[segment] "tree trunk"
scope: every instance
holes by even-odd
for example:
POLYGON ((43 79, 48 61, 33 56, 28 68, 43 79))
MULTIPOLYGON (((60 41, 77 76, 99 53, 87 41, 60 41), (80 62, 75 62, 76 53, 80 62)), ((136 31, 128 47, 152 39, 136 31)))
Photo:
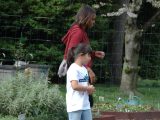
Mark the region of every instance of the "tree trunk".
MULTIPOLYGON (((140 47, 140 39, 142 35, 142 31, 137 28, 137 24, 136 20, 137 20, 136 18, 132 18, 128 16, 127 15, 127 19, 125 31, 125 54, 123 66, 122 77, 120 89, 123 92, 127 94, 131 94, 133 95, 138 92, 136 92, 136 85, 138 77, 138 72, 140 68, 138 66, 139 55, 140 47)), ((129 12, 133 12, 131 13, 137 12, 139 11, 140 13, 140 8, 143 2, 141 1, 143 0, 132 0, 129 5, 128 8, 129 8, 129 12)), ((144 25, 143 30, 144 32, 150 24, 152 24, 152 22, 158 15, 159 17, 160 11, 156 11, 158 12, 150 18, 148 22, 144 25)))
MULTIPOLYGON (((122 74, 122 70, 123 56, 124 36, 125 27, 126 19, 126 14, 124 14, 122 15, 117 17, 114 24, 115 33, 114 33, 112 42, 112 46, 111 49, 112 47, 111 53, 112 51, 111 60, 111 69, 112 67, 111 71, 112 75, 111 73, 111 81, 116 84, 120 84, 122 74)), ((129 2, 129 0, 121 0, 117 2, 119 3, 117 4, 120 4, 123 8, 123 4, 128 4, 129 2)))
POLYGON ((134 94, 136 91, 136 83, 139 69, 138 64, 139 55, 140 47, 140 42, 141 32, 136 26, 135 22, 133 18, 127 17, 127 20, 125 34, 125 54, 123 67, 122 76, 121 85, 120 87, 121 91, 125 93, 126 94, 130 94, 130 93, 134 94))

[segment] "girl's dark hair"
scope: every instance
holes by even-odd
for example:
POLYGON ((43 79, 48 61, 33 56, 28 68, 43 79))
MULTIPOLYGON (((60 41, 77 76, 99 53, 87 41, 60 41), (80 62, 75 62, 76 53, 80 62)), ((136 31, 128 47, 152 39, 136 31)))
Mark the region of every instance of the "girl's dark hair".
POLYGON ((79 10, 77 13, 77 15, 75 17, 75 23, 79 24, 81 26, 86 26, 87 23, 90 18, 95 14, 96 14, 96 12, 93 8, 88 5, 83 5, 79 10))
POLYGON ((67 57, 67 62, 68 68, 71 64, 71 63, 75 62, 74 61, 81 52, 82 54, 83 55, 88 54, 92 54, 92 47, 91 49, 90 45, 81 43, 79 44, 75 47, 71 48, 68 52, 67 57))

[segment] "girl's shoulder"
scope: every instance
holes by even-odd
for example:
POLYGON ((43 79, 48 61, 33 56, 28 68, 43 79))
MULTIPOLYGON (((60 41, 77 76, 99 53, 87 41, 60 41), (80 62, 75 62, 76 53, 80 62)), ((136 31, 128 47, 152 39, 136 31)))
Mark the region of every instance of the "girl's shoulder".
POLYGON ((78 73, 79 70, 77 66, 75 65, 77 64, 72 63, 69 67, 67 71, 67 74, 71 75, 72 74, 78 73))
POLYGON ((75 63, 72 63, 69 68, 68 71, 71 70, 78 70, 78 71, 83 69, 87 69, 86 68, 85 66, 80 66, 75 63))
POLYGON ((69 66, 68 71, 69 71, 73 70, 74 68, 74 70, 77 69, 77 67, 75 63, 73 63, 69 66))
POLYGON ((68 69, 67 73, 67 77, 69 74, 69 76, 74 74, 78 74, 77 75, 79 74, 82 75, 86 74, 84 75, 88 74, 88 72, 85 66, 80 66, 75 63, 72 63, 68 69))

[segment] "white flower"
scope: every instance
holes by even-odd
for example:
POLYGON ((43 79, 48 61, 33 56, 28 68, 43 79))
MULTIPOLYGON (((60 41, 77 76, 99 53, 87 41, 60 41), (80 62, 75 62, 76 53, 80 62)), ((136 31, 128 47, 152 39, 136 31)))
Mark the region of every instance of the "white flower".
POLYGON ((121 8, 117 11, 121 14, 122 14, 128 10, 125 8, 121 8))
POLYGON ((127 12, 127 15, 132 18, 137 18, 137 14, 131 12, 127 12))
POLYGON ((99 96, 99 101, 104 101, 104 97, 103 96, 99 96))
POLYGON ((118 100, 119 101, 123 98, 119 97, 118 100))
POLYGON ((100 6, 98 4, 94 4, 93 7, 93 8, 98 9, 100 6))
POLYGON ((152 2, 152 0, 147 0, 147 2, 152 2))
POLYGON ((31 59, 33 59, 33 54, 30 53, 29 56, 31 56, 31 59))
POLYGON ((101 7, 102 6, 105 6, 106 4, 107 3, 100 2, 101 7))
POLYGON ((102 17, 106 17, 108 15, 105 14, 101 14, 102 17))
POLYGON ((158 0, 147 0, 147 2, 150 2, 154 7, 159 8, 160 8, 160 1, 158 0))
POLYGON ((152 27, 155 27, 155 24, 152 24, 152 27))
POLYGON ((130 10, 126 7, 122 7, 124 8, 120 8, 117 12, 107 13, 107 16, 119 16, 126 12, 127 12, 127 15, 132 18, 137 18, 137 14, 130 12, 130 10))
POLYGON ((117 12, 107 13, 107 16, 119 16, 128 10, 126 9, 128 8, 120 8, 117 12))
POLYGON ((6 57, 5 53, 2 53, 3 57, 5 58, 6 57))

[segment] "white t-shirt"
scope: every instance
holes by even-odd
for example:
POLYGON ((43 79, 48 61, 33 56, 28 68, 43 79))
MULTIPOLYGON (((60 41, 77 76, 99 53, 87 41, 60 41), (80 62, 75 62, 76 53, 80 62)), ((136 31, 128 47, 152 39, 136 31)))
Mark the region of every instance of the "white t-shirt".
POLYGON ((76 63, 72 63, 67 72, 67 82, 66 87, 67 89, 66 98, 67 112, 71 112, 81 110, 85 110, 90 109, 90 104, 89 100, 88 93, 87 91, 79 91, 73 90, 72 85, 71 87, 71 82, 72 80, 76 80, 79 82, 77 83, 84 86, 88 86, 89 78, 87 69, 83 66, 82 67, 76 64, 76 63))

